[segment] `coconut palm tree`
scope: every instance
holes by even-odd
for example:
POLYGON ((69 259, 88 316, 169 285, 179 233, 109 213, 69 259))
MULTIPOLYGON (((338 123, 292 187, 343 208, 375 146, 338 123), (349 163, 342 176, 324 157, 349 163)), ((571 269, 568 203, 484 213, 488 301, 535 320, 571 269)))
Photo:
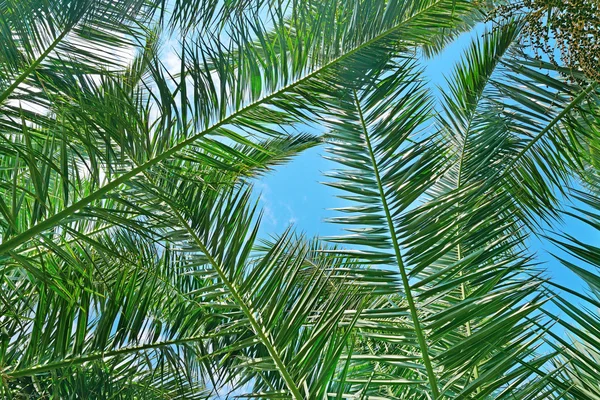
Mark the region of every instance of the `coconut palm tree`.
MULTIPOLYGON (((597 316, 556 292, 570 290, 547 280, 527 246, 527 237, 543 233, 562 216, 561 196, 571 196, 574 178, 593 185, 597 162, 597 84, 582 76, 569 80, 558 66, 530 59, 519 43, 520 21, 505 21, 475 40, 448 78, 448 90, 436 97, 422 76, 423 60, 484 19, 485 6, 466 0, 306 0, 302 1, 116 0, 0 0, 2 41, 0 79, 0 307, 2 395, 7 398, 216 398, 230 394, 250 398, 335 399, 592 398, 599 395, 593 379, 597 370, 597 316), (349 234, 318 240, 289 231, 266 240, 259 237, 260 212, 252 198, 251 179, 319 144, 339 166, 329 177, 348 204, 333 221, 344 225, 349 234), (572 340, 556 332, 563 320, 546 306, 551 300, 577 322, 572 340), (164 42, 177 37, 173 63, 164 62, 164 42)), ((587 261, 596 261, 584 244, 555 239, 587 261)), ((580 273, 594 287, 598 276, 580 273)))

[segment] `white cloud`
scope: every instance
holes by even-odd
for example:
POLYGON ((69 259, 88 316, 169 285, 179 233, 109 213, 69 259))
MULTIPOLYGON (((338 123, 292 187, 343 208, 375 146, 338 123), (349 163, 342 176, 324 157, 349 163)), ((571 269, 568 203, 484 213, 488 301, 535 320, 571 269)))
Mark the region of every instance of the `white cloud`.
POLYGON ((169 73, 173 76, 178 75, 181 71, 181 60, 177 52, 173 49, 170 49, 162 59, 165 66, 169 73))
POLYGON ((294 224, 298 222, 298 218, 296 216, 294 211, 290 205, 291 204, 280 202, 280 204, 284 206, 287 210, 290 216, 289 216, 288 220, 288 224, 294 224))
POLYGON ((262 205, 263 216, 267 222, 274 226, 277 226, 278 222, 272 203, 269 198, 271 191, 270 187, 266 183, 259 182, 254 185, 261 191, 259 201, 262 205))

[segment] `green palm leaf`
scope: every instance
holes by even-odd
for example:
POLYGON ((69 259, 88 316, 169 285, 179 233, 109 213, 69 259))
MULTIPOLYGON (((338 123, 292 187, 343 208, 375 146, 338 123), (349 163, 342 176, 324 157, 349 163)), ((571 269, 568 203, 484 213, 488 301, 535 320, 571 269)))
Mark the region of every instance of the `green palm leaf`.
MULTIPOLYGON (((346 20, 346 15, 337 23, 338 13, 326 7, 318 9, 324 11, 323 18, 312 22, 317 25, 306 27, 306 32, 319 32, 327 38, 332 34, 323 28, 332 24, 341 30, 336 34, 347 36, 348 40, 340 44, 332 42, 330 52, 317 46, 312 37, 301 38, 293 36, 286 22, 282 23, 273 39, 276 43, 260 42, 261 47, 255 50, 256 43, 244 36, 238 35, 232 39, 238 48, 254 49, 248 54, 253 57, 262 53, 266 55, 263 61, 266 66, 276 62, 257 76, 263 82, 260 86, 272 89, 258 98, 258 92, 250 90, 253 98, 246 102, 244 98, 252 82, 234 80, 235 74, 249 75, 258 66, 252 57, 245 57, 236 70, 218 68, 238 52, 230 53, 218 48, 218 44, 198 55, 188 53, 192 67, 182 71, 182 76, 189 74, 197 83, 194 88, 200 89, 202 83, 214 72, 210 65, 215 65, 221 86, 206 93, 197 93, 196 98, 205 100, 195 111, 195 125, 187 127, 183 118, 184 130, 174 131, 177 126, 169 122, 166 126, 159 125, 160 131, 154 132, 153 122, 145 123, 152 129, 145 135, 156 137, 154 148, 142 148, 136 156, 135 165, 131 165, 130 160, 119 157, 125 164, 119 165, 119 172, 108 180, 73 199, 70 205, 58 208, 37 224, 37 218, 17 235, 1 244, 0 248, 3 253, 15 248, 30 239, 60 224, 85 207, 103 198, 109 193, 143 172, 170 159, 208 135, 217 135, 238 142, 246 142, 232 128, 249 130, 256 135, 274 132, 264 123, 257 124, 249 119, 258 114, 273 115, 272 105, 282 110, 266 120, 269 121, 276 116, 283 117, 296 96, 307 97, 304 87, 311 87, 317 77, 337 66, 352 65, 354 69, 360 65, 349 62, 365 56, 368 50, 380 54, 386 49, 383 44, 394 44, 401 37, 405 40, 421 40, 426 38, 422 31, 423 24, 445 7, 444 1, 425 1, 412 4, 386 4, 384 13, 370 24, 371 30, 364 32, 361 25, 354 20, 346 20), (306 46, 314 52, 315 57, 301 57, 302 63, 288 71, 286 60, 297 59, 306 46), (272 46, 282 40, 297 44, 286 49, 284 56, 277 56, 279 49, 272 46), (284 80, 280 81, 279 72, 275 77, 268 73, 273 68, 280 70, 284 80), (229 102, 227 93, 237 94, 229 102), (203 108, 204 104, 211 105, 208 109, 203 108)), ((166 94, 171 93, 162 73, 159 69, 154 74, 153 82, 166 94)), ((161 108, 164 118, 173 114, 173 95, 169 94, 161 108)), ((453 2, 462 6, 444 14, 450 26, 461 9, 468 9, 468 4, 453 2)), ((89 142, 87 134, 83 137, 75 131, 77 141, 89 142)), ((183 96, 182 110, 188 108, 187 97, 183 96)), ((92 175, 99 176, 97 169, 92 163, 92 175)), ((184 91, 185 86, 180 83, 176 91, 184 91)), ((116 143, 122 144, 123 137, 121 133, 116 143)), ((182 54, 182 64, 186 63, 182 54)))
MULTIPOLYGON (((578 293, 546 279, 527 247, 528 239, 560 220, 562 198, 576 176, 595 192, 598 86, 581 76, 568 82, 558 66, 530 59, 519 43, 520 21, 507 21, 474 40, 448 79, 447 89, 436 100, 424 81, 421 62, 484 19, 484 9, 467 0, 335 0, 317 1, 209 0, 27 1, 0 0, 0 249, 0 392, 6 398, 210 398, 239 395, 246 398, 338 399, 353 398, 395 399, 490 398, 499 399, 598 398, 598 277, 591 269, 560 259, 591 286, 590 293, 578 293), (258 239, 260 220, 248 182, 323 141, 338 169, 328 175, 346 204, 332 220, 345 226, 347 234, 329 238, 334 248, 288 231, 267 241, 258 239), (570 323, 548 310, 548 301, 557 306, 570 323), (324 139, 303 132, 327 129, 324 139), (556 331, 559 326, 567 327, 568 339, 556 331)), ((555 235, 552 240, 582 263, 598 264, 598 249, 573 236, 555 235)), ((578 209, 569 214, 600 228, 594 211, 578 209)), ((575 197, 595 209, 598 198, 582 192, 575 197)))
MULTIPOLYGON (((553 302, 565 316, 561 316, 548 313, 566 329, 569 334, 569 338, 564 338, 554 332, 551 337, 556 340, 551 344, 561 356, 554 361, 556 378, 553 383, 556 392, 564 393, 565 398, 578 398, 595 399, 600 397, 600 388, 598 384, 597 375, 600 362, 598 351, 600 347, 600 322, 598 312, 600 304, 599 292, 600 288, 600 275, 597 270, 600 265, 600 248, 594 244, 588 243, 572 236, 566 235, 561 235, 552 239, 559 247, 575 258, 575 262, 568 261, 558 256, 560 262, 585 282, 589 289, 585 294, 577 292, 558 284, 554 285, 563 293, 557 294, 553 302), (569 294, 571 298, 564 296, 569 294)), ((588 209, 580 208, 574 210, 578 213, 571 215, 597 228, 600 221, 600 216, 598 212, 598 196, 594 193, 577 192, 576 196, 588 209)))

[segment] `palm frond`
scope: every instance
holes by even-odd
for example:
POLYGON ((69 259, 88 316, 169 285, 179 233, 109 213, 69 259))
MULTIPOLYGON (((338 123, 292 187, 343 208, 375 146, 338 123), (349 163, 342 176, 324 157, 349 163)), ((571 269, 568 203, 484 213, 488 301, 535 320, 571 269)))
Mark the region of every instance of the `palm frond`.
MULTIPOLYGON (((445 147, 424 132, 432 105, 409 61, 398 64, 395 73, 382 75, 373 85, 347 95, 332 105, 330 144, 331 158, 344 168, 329 175, 337 180, 328 184, 345 191, 344 199, 358 204, 338 209, 345 214, 332 220, 349 226, 350 235, 329 239, 359 249, 353 252, 374 265, 392 265, 398 268, 403 282, 402 298, 404 313, 397 322, 379 322, 380 335, 386 341, 398 340, 409 354, 418 354, 423 366, 396 372, 392 376, 404 376, 414 384, 400 389, 401 397, 425 391, 434 397, 442 395, 457 396, 490 395, 511 382, 531 375, 535 369, 522 366, 526 359, 534 363, 542 332, 535 323, 540 317, 537 311, 545 299, 538 294, 542 282, 530 259, 519 249, 524 239, 518 219, 504 219, 511 212, 510 205, 502 204, 503 191, 483 202, 474 193, 475 185, 464 178, 446 193, 439 189, 439 183, 457 176, 451 169, 462 161, 483 163, 475 158, 491 157, 477 146, 475 153, 467 147, 468 157, 450 150, 451 158, 444 156, 445 147), (409 330, 412 334, 399 336, 394 327, 402 321, 402 332, 409 330), (525 375, 511 374, 515 368, 525 375), (472 212, 473 219, 464 216, 472 212)), ((473 66, 489 71, 480 75, 484 82, 455 88, 455 94, 472 97, 462 106, 454 106, 466 118, 473 118, 477 105, 477 100, 494 68, 494 61, 488 66, 479 64, 497 57, 478 57, 482 49, 474 47, 471 53, 473 66)), ((485 46, 485 52, 510 47, 516 35, 514 27, 490 36, 485 46)), ((374 380, 369 383, 376 392, 385 384, 394 385, 394 379, 379 379, 365 368, 374 380)), ((457 124, 448 124, 457 139, 466 134, 457 124)), ((480 76, 465 72, 462 76, 469 79, 480 76)), ((487 146, 488 153, 495 151, 497 147, 487 146)))
MULTIPOLYGON (((244 52, 223 50, 218 43, 210 47, 202 47, 199 53, 187 51, 181 54, 182 64, 188 64, 188 56, 192 67, 183 70, 174 92, 170 90, 163 70, 154 68, 152 82, 159 87, 161 98, 167 100, 160 105, 161 123, 156 126, 150 117, 150 107, 145 107, 142 112, 143 133, 130 136, 141 127, 131 126, 131 130, 113 132, 118 136, 102 135, 104 129, 115 130, 115 126, 99 126, 87 132, 70 131, 69 141, 94 144, 97 139, 106 149, 108 159, 114 149, 119 157, 111 157, 116 163, 116 171, 105 171, 101 166, 86 162, 93 177, 108 176, 98 186, 72 196, 71 204, 57 207, 41 204, 47 210, 43 218, 39 214, 21 228, 20 232, 0 245, 0 251, 6 253, 39 234, 50 231, 89 205, 100 200, 140 174, 180 154, 208 136, 216 136, 236 142, 250 144, 238 132, 238 128, 253 136, 262 136, 274 133, 270 127, 277 118, 288 121, 285 115, 300 98, 313 103, 319 91, 316 79, 323 78, 326 72, 340 74, 340 68, 350 68, 346 72, 359 76, 372 67, 356 62, 362 59, 378 60, 378 56, 395 47, 399 40, 408 45, 428 38, 424 28, 434 15, 437 22, 451 25, 457 20, 461 10, 469 9, 469 3, 452 1, 455 6, 452 12, 445 11, 446 1, 437 0, 405 3, 387 2, 365 32, 363 23, 349 18, 349 8, 342 13, 336 11, 333 3, 313 8, 312 4, 306 4, 308 13, 319 11, 322 18, 304 20, 299 9, 296 17, 288 23, 283 16, 274 36, 262 33, 260 26, 254 26, 255 36, 273 39, 257 42, 243 35, 231 35, 233 44, 244 52), (185 110, 193 104, 183 94, 181 109, 175 108, 174 94, 186 91, 186 75, 195 81, 195 98, 204 100, 194 110, 194 125, 186 124, 185 110), (323 48, 320 41, 315 42, 312 33, 317 32, 323 39, 332 37, 328 26, 337 26, 338 31, 334 33, 348 38, 342 43, 336 40, 328 42, 328 48, 323 48), (123 152, 120 147, 132 139, 137 140, 135 156, 123 152), (280 56, 279 43, 296 43, 280 56), (213 71, 218 75, 219 87, 204 84, 207 80, 214 83, 213 71), (227 61, 237 54, 242 54, 241 63, 227 61), (258 67, 256 55, 266 54, 258 59, 269 68, 258 67), (295 21, 305 26, 301 31, 293 29, 295 21), (265 91, 252 90, 258 81, 265 91), (306 37, 299 38, 292 32, 305 32, 306 37), (293 69, 289 70, 289 60, 297 60, 293 69), (146 144, 148 136, 154 138, 151 147, 146 144), (258 114, 267 122, 256 123, 258 114), (253 76, 251 80, 237 79, 239 73, 240 77, 253 76), (209 88, 209 92, 198 92, 203 87, 209 88), (174 122, 170 119, 172 115, 178 115, 174 122)), ((42 133, 43 150, 55 152, 49 144, 59 142, 52 136, 42 133)), ((23 126, 13 139, 27 140, 30 128, 23 126)), ((53 162, 48 164, 45 175, 53 176, 52 170, 61 171, 53 162)), ((44 203, 46 196, 42 187, 36 195, 44 203)), ((128 127, 136 122, 130 117, 125 122, 128 127)), ((115 115, 129 115, 123 111, 115 115)))
MULTIPOLYGON (((600 247, 572 236, 562 234, 551 239, 577 261, 572 262, 557 256, 558 260, 585 282, 589 290, 585 293, 576 292, 559 284, 554 285, 560 291, 552 301, 564 315, 562 317, 549 312, 550 316, 558 321, 567 331, 569 338, 564 338, 556 333, 550 336, 555 340, 551 343, 560 355, 554 362, 556 379, 553 383, 556 391, 564 393, 564 398, 582 398, 591 399, 600 398, 600 388, 597 378, 600 367, 600 316, 598 312, 600 308, 600 247)), ((595 193, 578 192, 576 196, 586 208, 576 208, 577 213, 572 215, 596 228, 600 227, 599 198, 595 193)))

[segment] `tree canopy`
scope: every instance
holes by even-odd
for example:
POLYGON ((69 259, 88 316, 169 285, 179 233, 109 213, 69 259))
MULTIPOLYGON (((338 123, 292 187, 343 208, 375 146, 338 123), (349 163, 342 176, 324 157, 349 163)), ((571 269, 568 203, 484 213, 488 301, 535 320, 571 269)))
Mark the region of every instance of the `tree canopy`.
MULTIPOLYGON (((310 399, 600 399, 600 246, 595 242, 562 233, 560 221, 568 215, 600 230, 600 92, 593 57, 581 58, 582 51, 595 51, 596 38, 563 39, 570 53, 561 61, 536 58, 526 41, 540 17, 541 2, 515 3, 519 13, 483 26, 497 3, 457 0, 0 0, 0 394, 6 399, 214 399, 219 398, 310 399), (311 239, 289 228, 282 235, 259 235, 262 213, 253 195, 252 181, 314 146, 323 146, 336 167, 327 177, 345 203, 329 222, 342 225, 345 235, 311 239), (446 78, 448 90, 435 97, 423 74, 424 63, 463 33, 484 26, 486 33, 475 38, 446 78), (577 291, 549 278, 527 243, 532 236, 545 236, 573 258, 556 258, 586 283, 588 291, 577 291), (175 42, 176 62, 166 65, 163 47, 175 42)), ((585 1, 551 4, 550 28, 564 33, 565 13, 583 2, 596 19, 597 5, 585 1)))

